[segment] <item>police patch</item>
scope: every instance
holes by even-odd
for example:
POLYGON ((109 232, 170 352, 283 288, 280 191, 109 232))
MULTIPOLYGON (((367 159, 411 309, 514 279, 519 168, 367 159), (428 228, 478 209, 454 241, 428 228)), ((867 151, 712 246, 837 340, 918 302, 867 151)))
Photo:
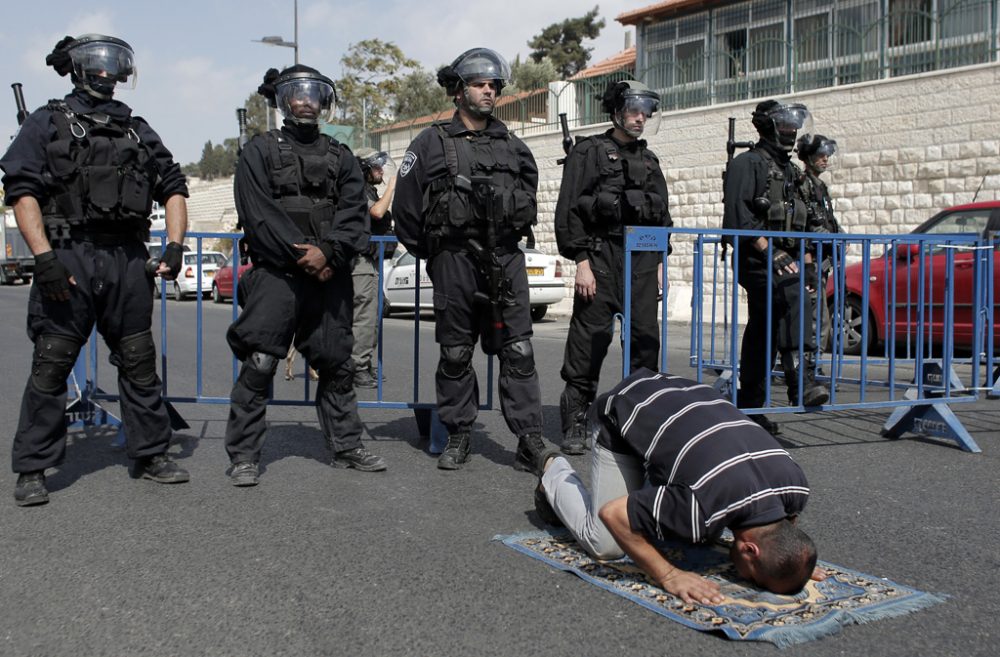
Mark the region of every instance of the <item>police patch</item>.
POLYGON ((416 154, 411 151, 407 151, 403 156, 399 171, 399 177, 405 177, 416 163, 417 158, 416 154))

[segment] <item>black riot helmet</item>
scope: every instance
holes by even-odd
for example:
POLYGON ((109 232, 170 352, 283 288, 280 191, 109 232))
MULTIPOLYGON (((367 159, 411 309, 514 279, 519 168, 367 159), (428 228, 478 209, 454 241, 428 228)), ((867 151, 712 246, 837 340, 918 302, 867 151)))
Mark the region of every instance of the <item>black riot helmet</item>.
POLYGON ((798 139, 796 149, 800 160, 814 172, 821 173, 829 170, 834 167, 834 157, 838 150, 836 141, 819 134, 814 135, 804 134, 798 139))
POLYGON ((383 171, 394 164, 392 159, 389 154, 383 151, 376 151, 375 149, 366 147, 358 150, 355 155, 367 181, 373 170, 378 170, 383 171))
POLYGON ((510 69, 504 58, 491 49, 478 47, 466 51, 457 57, 451 64, 440 69, 437 75, 438 82, 450 96, 454 96, 458 91, 466 85, 481 80, 492 80, 496 84, 498 96, 511 76, 510 69))
POLYGON ((133 50, 128 43, 118 38, 97 34, 86 34, 75 38, 67 36, 58 42, 51 53, 46 58, 46 64, 52 66, 62 77, 70 73, 73 84, 95 97, 104 100, 111 99, 117 87, 134 88, 136 81, 136 70, 133 50))
POLYGON ((784 104, 772 99, 760 102, 752 115, 752 122, 762 139, 780 147, 789 153, 795 145, 796 137, 799 132, 808 133, 812 132, 812 117, 805 105, 798 103, 784 104))
POLYGON ((660 119, 659 108, 660 96, 643 83, 633 80, 625 80, 609 83, 601 99, 602 109, 610 115, 613 124, 632 137, 637 138, 644 134, 655 135, 658 130, 660 119), (637 125, 628 119, 631 114, 642 114, 645 119, 637 125))
POLYGON ((333 81, 313 68, 298 64, 278 72, 277 69, 269 69, 258 89, 258 93, 266 97, 272 107, 277 108, 286 120, 294 123, 314 125, 323 122, 328 122, 332 119, 337 99, 333 81))

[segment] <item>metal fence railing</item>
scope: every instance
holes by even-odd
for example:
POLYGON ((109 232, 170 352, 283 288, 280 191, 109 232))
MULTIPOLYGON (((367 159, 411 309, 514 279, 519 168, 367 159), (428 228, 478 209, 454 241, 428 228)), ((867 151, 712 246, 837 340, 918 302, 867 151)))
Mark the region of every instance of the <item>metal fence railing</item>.
MULTIPOLYGON (((197 260, 194 326, 177 328, 171 314, 174 303, 168 303, 166 286, 161 287, 159 305, 159 357, 164 399, 170 408, 176 429, 186 427, 173 404, 230 404, 229 392, 239 373, 240 362, 231 354, 224 332, 213 334, 205 332, 204 303, 212 303, 212 289, 205 289, 200 256, 197 260), (227 388, 206 388, 206 372, 217 370, 230 366, 232 375, 227 388), (186 334, 185 347, 176 354, 171 350, 171 335, 177 330, 186 334), (182 381, 173 381, 173 372, 182 369, 182 381)), ((397 242, 393 236, 372 236, 371 241, 377 245, 378 299, 377 387, 373 399, 359 399, 358 406, 362 408, 413 410, 422 435, 429 436, 431 453, 439 453, 447 440, 446 432, 437 419, 436 402, 421 401, 420 348, 421 312, 414 312, 412 336, 414 346, 408 372, 403 363, 392 367, 392 377, 410 377, 410 395, 395 399, 387 397, 383 385, 385 366, 383 359, 383 307, 385 302, 383 279, 386 246, 397 242)), ((101 402, 119 402, 119 396, 103 389, 100 382, 99 340, 94 333, 81 353, 69 379, 70 399, 66 412, 70 426, 113 426, 123 430, 120 420, 103 408, 101 402)), ((312 385, 307 362, 301 362, 301 371, 306 374, 298 393, 288 395, 286 386, 274 387, 269 404, 275 406, 314 406, 312 385)), ((206 244, 231 244, 230 254, 238 254, 242 233, 189 232, 186 238, 197 246, 191 253, 203 254, 206 244)), ((248 267, 236 256, 221 269, 231 269, 232 290, 225 295, 234 321, 238 316, 240 304, 238 280, 248 267)), ((485 373, 485 395, 479 410, 492 410, 494 405, 494 358, 487 358, 485 373)), ((421 308, 421 276, 414 276, 414 308, 421 308)), ((164 231, 154 231, 153 238, 165 244, 166 237, 164 231)), ((420 261, 415 261, 414 270, 420 271, 420 261)))
MULTIPOLYGON (((997 394, 1000 334, 1000 300, 993 297, 999 274, 1000 240, 979 235, 908 234, 895 236, 836 234, 816 239, 816 233, 767 233, 771 236, 799 238, 800 262, 805 254, 805 238, 815 245, 818 261, 828 256, 832 265, 823 280, 809 281, 803 272, 798 278, 801 319, 797 330, 800 347, 808 331, 822 348, 816 362, 818 379, 830 383, 830 402, 814 409, 784 403, 768 376, 764 406, 742 409, 749 414, 893 408, 882 434, 897 437, 907 431, 955 440, 964 450, 979 452, 979 447, 948 406, 997 394), (813 315, 807 312, 808 289, 820 291, 813 315)), ((739 237, 757 236, 747 231, 629 227, 626 245, 628 251, 664 251, 668 235, 694 239, 694 280, 689 360, 699 380, 713 376, 719 389, 736 404, 739 367, 741 317, 747 316, 738 285, 739 237), (734 237, 735 247, 723 247, 724 237, 734 237)), ((770 330, 765 344, 751 346, 765 351, 771 363, 778 349, 770 330)), ((623 344, 629 343, 630 305, 626 300, 623 327, 623 344)), ((631 298, 629 257, 625 267, 626 299, 631 298)), ((786 383, 797 387, 802 400, 803 372, 799 367, 798 380, 786 383)), ((768 328, 779 321, 767 308, 768 328)), ((623 358, 626 374, 629 359, 623 358)))

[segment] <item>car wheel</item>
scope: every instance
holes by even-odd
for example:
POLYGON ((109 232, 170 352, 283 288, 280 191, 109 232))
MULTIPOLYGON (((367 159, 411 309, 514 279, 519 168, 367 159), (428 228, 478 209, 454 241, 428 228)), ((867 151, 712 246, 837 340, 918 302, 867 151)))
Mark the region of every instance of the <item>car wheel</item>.
POLYGON ((542 320, 545 316, 547 312, 547 305, 531 306, 530 313, 532 321, 537 322, 542 320))
POLYGON ((173 285, 174 297, 175 301, 182 301, 185 299, 185 295, 182 291, 178 282, 175 281, 173 285))
POLYGON ((383 297, 382 316, 383 318, 387 318, 391 315, 392 309, 388 299, 384 298, 383 297))
POLYGON ((213 303, 220 304, 224 303, 225 300, 222 295, 217 285, 213 284, 211 292, 213 303))
POLYGON ((855 296, 849 296, 846 300, 843 315, 843 350, 846 355, 861 355, 863 351, 868 353, 873 346, 876 338, 874 326, 871 316, 862 309, 861 300, 855 296), (868 314, 869 323, 868 328, 868 342, 864 351, 862 347, 862 329, 866 314, 868 314))

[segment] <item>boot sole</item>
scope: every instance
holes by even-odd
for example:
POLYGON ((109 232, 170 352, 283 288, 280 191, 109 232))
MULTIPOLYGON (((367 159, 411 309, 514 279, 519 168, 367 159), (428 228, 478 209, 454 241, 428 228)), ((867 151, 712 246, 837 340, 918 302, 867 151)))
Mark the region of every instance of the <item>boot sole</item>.
POLYGON ((37 495, 22 499, 15 499, 16 505, 22 507, 34 506, 46 504, 49 502, 49 498, 47 494, 45 496, 37 495))
POLYGON ((375 472, 387 470, 386 464, 382 463, 371 466, 360 465, 349 461, 339 459, 335 459, 332 463, 333 467, 341 469, 355 469, 364 472, 375 472))
POLYGON ((143 473, 140 478, 163 484, 171 484, 186 483, 190 481, 190 474, 176 475, 168 477, 157 477, 147 473, 143 473))
POLYGON ((583 446, 572 446, 570 447, 566 446, 561 446, 560 450, 563 454, 570 455, 582 455, 586 453, 586 448, 583 446))
POLYGON ((437 462, 437 468, 439 469, 452 471, 462 469, 468 461, 468 458, 458 461, 450 458, 442 460, 440 457, 437 462))
POLYGON ((259 481, 257 478, 250 479, 248 478, 231 478, 230 481, 231 485, 235 487, 250 487, 258 485, 259 481))
POLYGON ((829 399, 829 392, 822 392, 809 397, 804 398, 803 406, 807 407, 818 406, 826 403, 829 399))

